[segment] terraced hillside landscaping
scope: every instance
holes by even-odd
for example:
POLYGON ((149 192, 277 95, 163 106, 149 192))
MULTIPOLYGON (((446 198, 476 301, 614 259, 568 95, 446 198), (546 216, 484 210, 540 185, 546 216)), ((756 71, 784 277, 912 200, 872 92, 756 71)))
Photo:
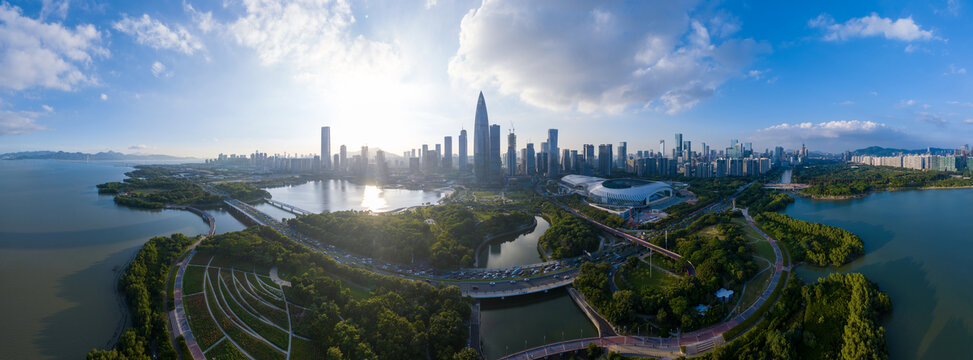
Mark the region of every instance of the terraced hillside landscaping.
POLYGON ((317 355, 310 339, 293 333, 289 314, 302 308, 288 302, 282 288, 271 280, 266 274, 258 274, 250 270, 242 270, 232 267, 212 266, 212 260, 201 266, 198 261, 190 266, 184 281, 188 289, 202 287, 200 292, 186 292, 183 298, 191 329, 206 358, 244 358, 248 356, 259 359, 312 359, 317 355))

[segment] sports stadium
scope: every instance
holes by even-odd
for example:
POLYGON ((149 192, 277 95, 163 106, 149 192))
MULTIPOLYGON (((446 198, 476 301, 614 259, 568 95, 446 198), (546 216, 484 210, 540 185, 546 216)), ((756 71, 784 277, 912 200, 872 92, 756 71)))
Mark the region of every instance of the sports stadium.
POLYGON ((617 179, 609 179, 580 175, 567 175, 561 178, 562 183, 576 192, 585 196, 589 201, 606 205, 621 206, 643 206, 655 201, 671 197, 676 193, 669 183, 625 178, 617 179))

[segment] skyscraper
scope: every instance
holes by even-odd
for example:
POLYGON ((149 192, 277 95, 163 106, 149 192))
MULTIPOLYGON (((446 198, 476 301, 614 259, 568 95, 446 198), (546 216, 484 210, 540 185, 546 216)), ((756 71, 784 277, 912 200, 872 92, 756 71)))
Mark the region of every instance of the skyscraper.
POLYGON ((616 167, 621 169, 625 169, 626 165, 627 157, 627 142, 622 141, 624 142, 620 142, 617 151, 616 167))
POLYGON ((594 170, 595 166, 595 152, 593 144, 584 144, 583 147, 584 165, 581 173, 587 175, 591 175, 594 170))
POLYGON ((475 178, 478 182, 485 182, 489 179, 490 159, 490 132, 486 104, 482 92, 480 92, 476 108, 474 130, 474 165, 473 170, 475 178))
POLYGON ((361 159, 361 165, 360 163, 361 168, 359 170, 361 175, 363 176, 367 175, 368 170, 369 158, 368 146, 366 145, 361 147, 360 157, 361 159))
POLYGON ((458 166, 460 171, 463 172, 467 171, 468 161, 468 152, 467 148, 468 144, 467 136, 467 132, 464 128, 460 133, 458 140, 458 166))
POLYGON ((452 136, 444 136, 444 150, 442 162, 442 168, 444 171, 448 171, 452 170, 452 136))
POLYGON ((664 139, 661 139, 659 143, 660 158, 661 157, 665 157, 666 155, 666 150, 665 143, 664 139))
POLYGON ((527 143, 526 146, 524 159, 525 167, 525 175, 532 175, 536 174, 535 155, 534 143, 527 143))
POLYGON ((612 144, 599 144, 598 164, 599 162, 598 173, 601 175, 606 176, 610 176, 613 163, 612 158, 612 144))
POLYGON ((548 176, 552 178, 558 176, 558 169, 560 169, 559 155, 558 142, 558 129, 549 129, 548 134, 548 158, 549 162, 548 167, 548 176))
POLYGON ((331 163, 332 155, 331 157, 330 138, 330 126, 322 126, 321 129, 321 151, 320 158, 321 162, 320 166, 322 171, 326 171, 331 169, 331 163))
POLYGON ((672 157, 676 158, 682 155, 683 150, 682 145, 683 147, 683 135, 680 133, 676 133, 675 136, 675 143, 674 156, 672 157))
POLYGON ((502 165, 501 150, 501 140, 500 125, 494 124, 489 126, 489 138, 490 156, 489 173, 488 177, 492 180, 496 180, 500 178, 502 165))
POLYGON ((507 156, 508 176, 515 176, 517 173, 516 150, 516 135, 512 131, 508 134, 507 143, 507 156))
POLYGON ((338 166, 338 170, 344 172, 342 171, 346 171, 348 166, 347 149, 345 145, 341 145, 339 151, 339 155, 340 163, 338 166))

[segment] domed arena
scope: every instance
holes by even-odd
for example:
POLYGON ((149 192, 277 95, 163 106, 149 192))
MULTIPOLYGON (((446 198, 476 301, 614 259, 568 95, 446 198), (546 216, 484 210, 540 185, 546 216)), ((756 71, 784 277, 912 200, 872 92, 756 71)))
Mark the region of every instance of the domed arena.
POLYGON ((634 206, 643 206, 655 201, 673 196, 675 192, 669 183, 626 178, 618 179, 606 179, 595 177, 579 175, 568 175, 561 179, 562 183, 571 188, 584 194, 590 201, 607 205, 634 206))

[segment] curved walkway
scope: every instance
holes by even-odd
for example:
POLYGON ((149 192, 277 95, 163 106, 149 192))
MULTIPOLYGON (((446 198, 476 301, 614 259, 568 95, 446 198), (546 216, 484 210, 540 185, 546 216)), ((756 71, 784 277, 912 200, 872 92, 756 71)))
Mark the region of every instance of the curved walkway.
POLYGON ((776 258, 775 271, 771 280, 767 287, 758 299, 746 310, 739 315, 727 321, 702 329, 668 338, 660 338, 629 336, 601 337, 572 340, 549 344, 525 350, 502 357, 501 359, 532 359, 581 350, 587 347, 590 343, 594 343, 598 346, 625 354, 658 357, 673 357, 687 355, 698 355, 709 351, 725 341, 721 334, 731 329, 753 315, 765 302, 769 300, 781 277, 784 270, 782 253, 775 240, 768 236, 757 227, 747 210, 742 210, 748 224, 752 227, 772 245, 776 258), (682 346, 686 346, 686 352, 682 351, 682 346))
MULTIPOLYGON (((166 208, 188 210, 201 216, 208 223, 209 227, 208 233, 202 236, 187 249, 188 253, 181 262, 177 264, 173 295, 175 309, 169 312, 169 325, 174 348, 178 349, 178 343, 175 342, 175 338, 179 335, 183 335, 194 359, 199 360, 205 359, 204 353, 196 341, 189 326, 182 299, 182 282, 185 271, 190 261, 195 254, 197 246, 205 239, 215 234, 215 218, 210 214, 196 208, 188 206, 166 206, 166 208)), ((168 288, 168 282, 165 287, 168 288)))

